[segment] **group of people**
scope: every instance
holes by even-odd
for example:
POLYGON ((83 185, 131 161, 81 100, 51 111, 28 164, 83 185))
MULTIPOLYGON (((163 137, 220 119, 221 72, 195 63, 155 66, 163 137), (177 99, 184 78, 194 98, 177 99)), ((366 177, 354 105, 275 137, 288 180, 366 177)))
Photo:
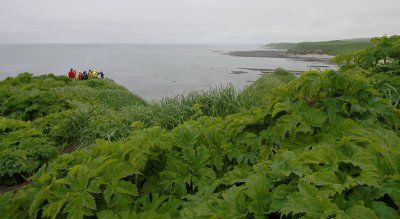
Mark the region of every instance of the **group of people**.
POLYGON ((92 72, 92 70, 87 71, 89 72, 83 71, 84 72, 79 71, 77 74, 77 71, 71 68, 69 72, 68 73, 68 77, 71 79, 76 78, 78 80, 84 80, 101 77, 102 78, 104 78, 104 74, 101 70, 101 72, 97 72, 95 68, 92 72))

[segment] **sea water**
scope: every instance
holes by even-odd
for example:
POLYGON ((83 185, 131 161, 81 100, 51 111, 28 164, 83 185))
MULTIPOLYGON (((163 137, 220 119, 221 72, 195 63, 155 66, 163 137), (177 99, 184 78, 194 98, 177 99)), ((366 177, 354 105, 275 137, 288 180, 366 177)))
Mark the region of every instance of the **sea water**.
POLYGON ((308 70, 316 65, 328 65, 325 63, 295 60, 287 58, 236 57, 225 54, 232 51, 264 50, 263 45, 174 45, 152 44, 1 44, 0 49, 0 80, 24 72, 29 72, 35 74, 42 74, 53 73, 59 75, 67 75, 70 68, 82 71, 92 69, 105 72, 105 76, 124 86, 132 92, 149 101, 187 93, 194 90, 203 90, 208 88, 225 86, 229 83, 240 89, 253 82, 261 75, 259 71, 251 70, 246 70, 242 68, 265 69, 274 69, 279 67, 290 70, 308 70))

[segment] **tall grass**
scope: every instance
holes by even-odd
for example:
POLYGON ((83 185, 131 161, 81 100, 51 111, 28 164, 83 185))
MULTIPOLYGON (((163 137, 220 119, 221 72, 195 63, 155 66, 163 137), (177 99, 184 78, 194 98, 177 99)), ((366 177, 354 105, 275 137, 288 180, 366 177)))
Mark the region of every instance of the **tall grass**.
POLYGON ((202 115, 209 116, 215 116, 222 117, 255 107, 262 107, 267 105, 265 98, 269 91, 295 78, 293 74, 282 69, 278 69, 270 75, 264 75, 250 86, 245 88, 243 91, 237 89, 232 85, 228 85, 224 87, 213 88, 203 91, 193 91, 186 95, 180 95, 170 98, 164 98, 158 102, 154 102, 146 106, 139 105, 127 107, 125 113, 130 115, 133 121, 142 121, 146 127, 158 125, 164 128, 171 129, 184 121, 195 118, 202 115))
POLYGON ((152 126, 157 125, 169 129, 173 128, 184 121, 200 115, 215 116, 224 116, 238 112, 243 108, 249 107, 243 103, 245 102, 239 98, 239 91, 235 89, 233 85, 228 85, 224 87, 213 88, 203 91, 193 91, 186 95, 178 95, 174 97, 161 99, 159 102, 154 102, 147 106, 136 106, 128 107, 130 113, 136 121, 142 121, 147 126, 152 126))
POLYGON ((133 105, 146 105, 147 103, 144 99, 132 93, 125 88, 108 79, 92 79, 81 81, 73 80, 70 82, 70 86, 53 87, 51 91, 61 94, 68 99, 70 99, 73 103, 78 104, 82 103, 94 106, 95 105, 104 105, 115 109, 119 109, 122 107, 133 105))
POLYGON ((112 108, 105 106, 99 108, 99 106, 81 105, 81 106, 73 110, 63 112, 56 114, 51 114, 50 116, 42 118, 36 121, 36 125, 41 126, 44 130, 48 127, 47 135, 54 141, 65 148, 66 147, 71 146, 75 148, 84 148, 94 143, 96 139, 103 139, 109 141, 109 142, 126 138, 130 134, 131 125, 133 121, 133 117, 123 109, 118 111, 112 108))
POLYGON ((171 129, 187 120, 194 119, 200 116, 209 116, 222 117, 255 107, 262 107, 267 105, 265 98, 272 89, 290 81, 296 76, 282 69, 278 69, 271 74, 263 76, 251 85, 242 90, 238 90, 232 85, 223 86, 202 91, 193 91, 186 95, 179 95, 148 104, 140 98, 135 98, 135 96, 124 89, 108 89, 104 82, 95 82, 88 86, 80 84, 74 86, 54 88, 54 92, 61 94, 72 100, 75 107, 71 110, 50 115, 37 121, 44 129, 48 129, 48 135, 56 142, 65 146, 86 147, 92 144, 99 138, 111 141, 123 139, 129 135, 132 123, 138 121, 143 123, 145 127, 160 126, 166 129, 171 129))
MULTIPOLYGON (((92 144, 97 138, 101 138, 110 141, 121 139, 128 136, 132 123, 138 121, 142 122, 147 127, 156 126, 160 126, 167 129, 171 129, 185 121, 191 119, 204 115, 211 116, 226 116, 254 106, 257 101, 249 95, 240 95, 240 92, 231 85, 224 86, 226 87, 213 88, 203 91, 195 91, 191 92, 187 95, 180 95, 169 98, 165 98, 159 101, 147 105, 141 104, 125 105, 122 107, 116 108, 112 102, 106 102, 101 105, 97 104, 93 105, 84 103, 80 101, 75 104, 76 108, 65 113, 55 120, 57 123, 52 123, 50 118, 48 121, 42 120, 42 125, 46 123, 52 128, 49 134, 57 143, 63 143, 67 146, 86 147, 92 144)), ((82 91, 92 92, 91 89, 83 89, 82 91)), ((59 89, 58 92, 64 92, 59 89)))
POLYGON ((126 137, 129 133, 132 117, 119 111, 125 107, 139 105, 147 105, 146 101, 130 92, 125 88, 107 79, 93 79, 85 81, 72 80, 64 76, 47 75, 35 76, 29 73, 23 73, 15 77, 10 77, 0 82, 0 116, 32 121, 36 127, 42 129, 44 133, 57 143, 58 146, 85 146, 89 145, 97 138, 102 138, 110 141, 126 137))
POLYGON ((266 102, 266 97, 271 90, 282 85, 287 83, 292 80, 296 78, 295 75, 283 69, 279 68, 272 73, 264 75, 257 80, 249 86, 244 89, 240 95, 240 98, 244 100, 250 100, 254 103, 249 103, 247 104, 258 106, 265 106, 266 102))
POLYGON ((51 89, 56 93, 59 93, 68 99, 75 105, 85 104, 95 106, 95 105, 104 106, 110 107, 114 109, 119 109, 123 107, 134 105, 147 105, 147 102, 140 97, 126 90, 112 89, 99 89, 83 86, 72 86, 70 87, 60 87, 51 89))

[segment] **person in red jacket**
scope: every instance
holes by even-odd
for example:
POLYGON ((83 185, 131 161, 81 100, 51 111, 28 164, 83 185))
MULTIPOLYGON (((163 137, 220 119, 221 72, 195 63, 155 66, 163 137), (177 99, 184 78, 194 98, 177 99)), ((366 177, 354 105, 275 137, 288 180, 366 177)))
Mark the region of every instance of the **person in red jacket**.
POLYGON ((75 76, 73 69, 71 68, 68 74, 68 77, 71 79, 73 79, 75 76))

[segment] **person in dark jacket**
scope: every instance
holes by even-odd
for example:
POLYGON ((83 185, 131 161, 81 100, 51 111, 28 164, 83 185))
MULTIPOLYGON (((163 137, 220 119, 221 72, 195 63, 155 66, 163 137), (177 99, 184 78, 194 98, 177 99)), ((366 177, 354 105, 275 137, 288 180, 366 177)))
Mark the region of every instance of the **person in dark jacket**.
POLYGON ((100 78, 104 78, 104 74, 102 70, 101 72, 97 73, 102 77, 100 78))
POLYGON ((82 80, 87 80, 88 79, 88 75, 85 70, 82 75, 82 80))

